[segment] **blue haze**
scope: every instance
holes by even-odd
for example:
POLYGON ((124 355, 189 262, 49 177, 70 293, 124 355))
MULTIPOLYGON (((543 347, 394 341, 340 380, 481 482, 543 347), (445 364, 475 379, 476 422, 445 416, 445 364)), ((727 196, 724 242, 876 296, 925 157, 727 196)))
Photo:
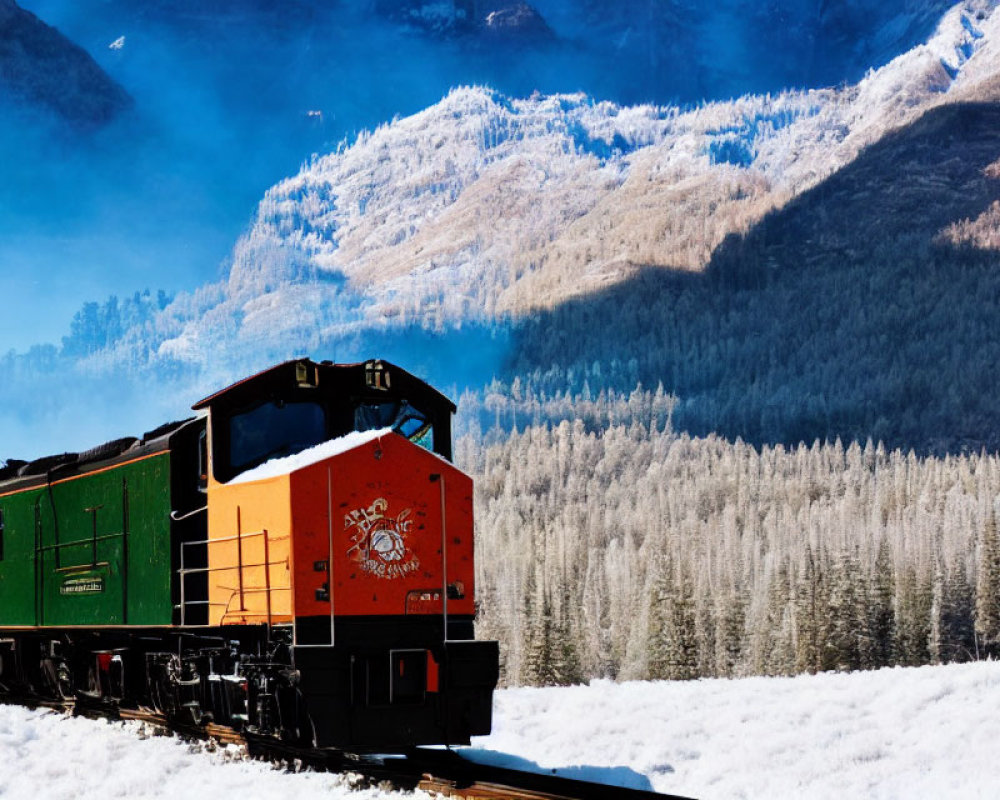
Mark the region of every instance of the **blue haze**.
MULTIPOLYGON (((24 362, 45 372, 84 302, 129 297, 142 290, 188 291, 224 276, 230 252, 267 188, 359 131, 426 108, 459 84, 483 83, 510 95, 579 91, 623 103, 694 103, 748 93, 848 82, 924 38, 948 3, 914 0, 824 2, 784 0, 764 4, 723 0, 708 7, 688 0, 536 0, 535 5, 555 35, 547 39, 487 37, 451 19, 418 22, 413 13, 444 4, 405 0, 348 2, 237 0, 18 0, 20 4, 85 48, 134 99, 134 107, 105 128, 81 131, 35 107, 0 103, 0 356, 48 342, 56 348, 34 348, 24 362), (120 50, 108 45, 124 36, 120 50)), ((36 375, 10 380, 0 393, 24 400, 0 410, 0 456, 30 457, 156 426, 165 410, 149 401, 149 387, 134 379, 115 384, 95 378, 86 399, 68 403, 63 373, 54 365, 40 384, 36 375)), ((484 332, 475 352, 492 354, 476 364, 458 364, 471 350, 457 339, 447 366, 421 356, 414 341, 382 341, 380 351, 443 383, 461 367, 464 385, 482 384, 507 341, 484 332)), ((367 355, 370 339, 319 357, 367 355)), ((739 163, 747 155, 734 146, 712 154, 719 160, 739 163)))
POLYGON ((21 5, 83 46, 135 98, 135 109, 104 130, 82 134, 29 109, 0 108, 0 296, 16 299, 0 319, 0 353, 42 341, 58 342, 80 303, 143 289, 187 290, 220 276, 232 245, 267 187, 293 172, 315 152, 325 152, 360 130, 427 107, 457 84, 487 83, 510 95, 580 91, 621 102, 687 103, 745 93, 848 81, 924 37, 943 3, 928 2, 919 14, 912 2, 835 4, 832 11, 817 1, 785 0, 765 5, 728 1, 706 7, 687 0, 538 0, 535 4, 556 35, 543 42, 489 39, 444 23, 420 25, 410 21, 422 8, 442 6, 411 0, 356 2, 225 0, 208 4, 186 0, 89 0, 22 0, 21 5), (116 51, 108 45, 123 35, 125 45, 116 51))

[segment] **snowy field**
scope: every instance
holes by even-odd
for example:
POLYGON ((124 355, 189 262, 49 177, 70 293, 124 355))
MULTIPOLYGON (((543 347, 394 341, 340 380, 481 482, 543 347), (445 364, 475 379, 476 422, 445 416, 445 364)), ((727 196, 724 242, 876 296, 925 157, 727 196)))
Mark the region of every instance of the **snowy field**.
MULTIPOLYGON (((498 693, 494 735, 479 739, 470 755, 480 760, 557 770, 563 774, 712 800, 727 798, 993 798, 1000 795, 1000 761, 995 752, 1000 733, 1000 663, 977 664, 779 679, 712 680, 687 683, 598 683, 563 689, 515 689, 498 693)), ((138 723, 109 724, 0 705, 0 798, 117 798, 240 797, 244 800, 335 798, 397 798, 403 795, 374 789, 354 790, 348 778, 313 773, 285 774, 262 763, 243 760, 235 747, 212 752, 168 737, 149 737, 138 723)))

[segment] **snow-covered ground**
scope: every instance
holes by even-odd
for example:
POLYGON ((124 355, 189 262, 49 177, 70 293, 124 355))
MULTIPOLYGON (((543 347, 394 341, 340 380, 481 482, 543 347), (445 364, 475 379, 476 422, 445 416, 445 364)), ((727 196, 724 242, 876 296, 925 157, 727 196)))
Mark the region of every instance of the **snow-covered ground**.
POLYGON ((478 746, 525 756, 544 766, 582 765, 626 768, 647 779, 654 790, 713 800, 725 798, 995 798, 1000 796, 1000 762, 995 753, 1000 735, 1000 663, 982 662, 973 664, 786 678, 614 684, 609 682, 558 690, 516 689, 499 694, 495 732, 478 746))
MULTIPOLYGON (((993 798, 1000 795, 1000 761, 994 752, 1000 733, 1000 662, 848 674, 678 683, 615 683, 603 681, 564 689, 517 689, 498 692, 494 734, 477 740, 469 756, 479 760, 557 771, 565 775, 713 800, 728 798, 993 798)), ((354 798, 358 800, 402 796, 376 789, 354 790, 350 778, 312 773, 287 774, 262 763, 243 760, 233 747, 212 752, 166 737, 147 737, 137 723, 111 724, 0 705, 0 798, 172 798, 190 796, 237 796, 250 800, 273 798, 354 798)))

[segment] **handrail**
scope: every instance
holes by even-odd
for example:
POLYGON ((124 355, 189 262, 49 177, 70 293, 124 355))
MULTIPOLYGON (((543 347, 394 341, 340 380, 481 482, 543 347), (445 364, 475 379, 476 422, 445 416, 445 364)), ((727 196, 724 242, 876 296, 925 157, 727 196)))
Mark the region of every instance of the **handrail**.
POLYGON ((175 510, 170 511, 170 519, 176 522, 184 521, 197 514, 207 511, 208 507, 207 505, 201 507, 182 514, 175 510))
MULTIPOLYGON (((185 603, 190 606, 201 605, 227 607, 230 605, 231 601, 224 602, 205 600, 194 601, 189 600, 185 603)), ((291 587, 277 587, 269 589, 265 588, 251 589, 246 590, 247 593, 279 592, 283 591, 287 592, 291 592, 291 587)), ((246 616, 265 616, 264 612, 255 612, 247 610, 243 612, 246 616)), ((224 588, 230 588, 234 596, 238 591, 229 587, 224 588)))
POLYGON ((270 560, 270 545, 272 541, 290 541, 290 535, 272 536, 267 529, 228 536, 180 542, 180 567, 176 572, 180 580, 180 604, 181 626, 185 626, 188 606, 224 607, 223 620, 232 614, 266 619, 269 630, 273 622, 272 592, 291 592, 292 586, 271 586, 271 567, 289 566, 289 559, 270 560), (186 596, 186 579, 188 575, 206 574, 237 570, 240 586, 234 589, 229 587, 232 593, 227 602, 223 603, 206 600, 188 600, 186 596), (221 566, 186 567, 186 548, 190 546, 203 546, 207 548, 213 544, 238 542, 239 551, 238 563, 221 566), (263 562, 243 563, 243 540, 263 537, 264 557, 263 562), (244 608, 243 595, 262 593, 266 596, 266 611, 258 612, 244 608), (244 570, 264 568, 264 587, 244 586, 244 570), (238 594, 240 598, 240 609, 230 611, 233 601, 238 594))
POLYGON ((201 540, 186 541, 181 543, 182 547, 190 545, 201 545, 217 543, 231 542, 248 538, 267 535, 271 541, 277 541, 288 540, 292 537, 288 535, 276 536, 271 534, 265 529, 259 531, 249 532, 240 535, 212 538, 201 540))
POLYGON ((106 541, 112 539, 125 537, 125 532, 118 532, 88 538, 83 540, 77 540, 69 542, 61 542, 48 545, 41 545, 36 548, 36 552, 44 552, 68 547, 86 545, 91 545, 95 542, 106 541))
MULTIPOLYGON (((232 570, 237 569, 237 566, 225 566, 190 568, 182 568, 177 570, 178 575, 184 575, 205 573, 232 570)), ((267 567, 279 566, 288 564, 288 559, 283 560, 243 564, 244 569, 267 567)), ((247 592, 252 591, 247 588, 247 592)))

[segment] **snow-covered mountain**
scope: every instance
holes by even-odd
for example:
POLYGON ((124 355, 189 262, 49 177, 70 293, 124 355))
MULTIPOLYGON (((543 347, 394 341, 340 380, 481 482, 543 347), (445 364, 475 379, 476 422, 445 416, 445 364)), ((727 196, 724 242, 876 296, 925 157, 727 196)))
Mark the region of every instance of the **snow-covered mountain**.
MULTIPOLYGON (((0 316, 0 350, 58 341, 81 302, 145 290, 186 291, 213 279, 266 189, 298 168, 313 153, 328 153, 338 140, 433 105, 455 85, 487 85, 510 97, 579 92, 623 105, 647 103, 675 105, 756 93, 850 83, 926 38, 949 0, 854 0, 838 4, 781 0, 750 9, 742 0, 698 4, 684 0, 537 0, 368 0, 358 3, 331 3, 324 0, 222 0, 208 4, 192 0, 90 0, 17 0, 19 6, 82 47, 134 100, 133 110, 96 136, 68 137, 31 115, 0 113, 0 264, 0 293, 19 298, 10 312, 0 316), (45 273, 53 280, 36 283, 33 275, 45 273)), ((44 73, 31 73, 28 82, 41 82, 44 73)))
MULTIPOLYGON (((851 193, 866 222, 878 230, 880 208, 863 203, 872 180, 881 187, 871 202, 898 196, 890 175, 878 175, 877 143, 894 141, 933 155, 937 135, 919 120, 941 109, 939 126, 958 126, 946 136, 987 135, 960 121, 964 108, 987 109, 998 100, 1000 17, 994 0, 968 0, 945 13, 927 41, 840 88, 785 91, 693 106, 623 105, 581 94, 514 97, 481 86, 459 88, 424 110, 344 140, 265 193, 249 228, 233 249, 224 279, 185 293, 161 310, 138 300, 127 315, 118 302, 81 312, 64 346, 6 358, 5 433, 12 455, 73 445, 66 431, 90 439, 121 434, 120 425, 148 426, 184 411, 183 401, 277 359, 306 352, 344 360, 377 353, 400 361, 448 388, 480 387, 494 376, 562 369, 573 385, 546 385, 545 392, 580 391, 584 375, 597 387, 624 391, 661 382, 681 399, 675 419, 694 432, 715 430, 757 441, 876 436, 923 448, 932 437, 982 444, 991 409, 972 416, 955 392, 931 399, 883 380, 895 370, 926 371, 944 350, 950 368, 984 357, 979 322, 959 341, 925 330, 909 338, 890 304, 872 293, 870 308, 840 289, 860 286, 855 273, 829 271, 825 287, 841 305, 812 308, 818 293, 802 263, 844 264, 891 287, 899 279, 872 265, 872 230, 865 229, 865 243, 828 235, 823 220, 846 212, 827 203, 830 178, 863 163, 851 193), (114 428, 88 410, 83 432, 64 389, 67 374, 92 383, 121 414, 114 428), (735 289, 761 278, 760 263, 776 275, 793 276, 781 297, 713 291, 721 276, 735 289), (809 209, 808 253, 797 250, 802 231, 761 224, 809 209), (793 316, 766 310, 781 302, 826 325, 804 336, 793 316), (883 426, 919 397, 918 423, 903 430, 883 426), (867 328, 900 330, 901 340, 871 348, 867 328), (51 446, 19 438, 26 422, 49 431, 51 446), (793 358, 774 356, 797 341, 810 344, 793 358), (787 423, 773 414, 801 406, 810 408, 787 423), (689 276, 677 297, 662 281, 689 276), (136 376, 111 391, 106 376, 136 376), (760 262, 739 281, 729 277, 750 262, 760 262), (755 252, 741 254, 737 245, 745 234, 755 252), (789 322, 762 333, 759 320, 789 322), (30 404, 19 387, 22 379, 33 385, 30 404), (54 413, 65 423, 45 426, 54 413)), ((995 239, 994 181, 987 162, 968 166, 965 189, 951 186, 948 165, 913 163, 901 174, 919 188, 918 208, 933 208, 947 196, 975 198, 975 203, 950 203, 937 231, 919 231, 920 241, 987 244, 995 239)), ((923 308, 921 302, 902 302, 909 321, 989 316, 989 309, 923 308)), ((944 290, 974 298, 952 276, 921 288, 922 296, 942 298, 944 290)), ((882 246, 880 259, 897 247, 912 251, 912 230, 882 246)), ((928 222, 919 214, 902 215, 914 229, 928 222)), ((539 9, 558 30, 560 17, 540 3, 539 9)), ((976 157, 992 152, 985 140, 976 157)))
POLYGON ((764 217, 852 161, 862 149, 941 104, 996 97, 992 82, 1000 71, 1000 18, 992 3, 967 3, 950 10, 930 40, 847 88, 744 97, 690 109, 650 106, 623 107, 577 94, 513 99, 481 87, 458 89, 426 111, 381 127, 317 159, 267 192, 249 232, 236 245, 228 280, 214 288, 211 300, 191 311, 189 297, 170 310, 175 328, 158 345, 158 354, 197 362, 204 358, 222 327, 238 339, 266 347, 305 347, 336 337, 342 325, 446 327, 515 318, 619 282, 646 267, 701 272, 726 236, 745 233, 764 217))

